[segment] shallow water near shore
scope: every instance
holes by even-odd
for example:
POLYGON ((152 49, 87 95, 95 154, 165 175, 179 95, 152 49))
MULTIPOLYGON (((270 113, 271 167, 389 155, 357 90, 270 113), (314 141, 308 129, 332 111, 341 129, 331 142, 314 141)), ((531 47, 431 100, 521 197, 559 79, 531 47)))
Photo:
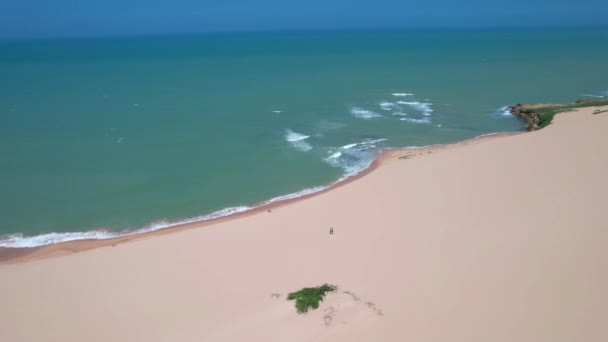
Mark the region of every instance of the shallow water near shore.
POLYGON ((369 166, 378 148, 432 145, 463 140, 489 133, 522 130, 523 124, 505 112, 505 106, 520 102, 563 102, 585 97, 608 96, 606 54, 608 50, 608 30, 548 31, 519 31, 483 32, 341 32, 216 34, 172 37, 0 42, 0 113, 2 120, 0 127, 0 237, 20 233, 27 237, 50 233, 76 233, 29 238, 0 239, 0 247, 31 246, 85 236, 77 232, 96 230, 87 237, 100 238, 111 232, 139 229, 156 229, 184 219, 214 217, 238 211, 270 199, 308 189, 307 193, 369 166))

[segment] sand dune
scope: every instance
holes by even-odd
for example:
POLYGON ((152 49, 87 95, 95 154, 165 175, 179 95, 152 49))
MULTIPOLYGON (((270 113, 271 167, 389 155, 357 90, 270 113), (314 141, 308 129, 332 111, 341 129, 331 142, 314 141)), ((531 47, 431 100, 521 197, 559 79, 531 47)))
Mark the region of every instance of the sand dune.
POLYGON ((550 127, 536 132, 469 143, 405 157, 412 151, 394 151, 384 157, 380 167, 360 179, 322 194, 263 212, 211 225, 52 258, 0 266, 0 291, 4 294, 0 314, 0 341, 485 341, 608 341, 608 210, 608 114, 591 115, 594 107, 558 115, 550 127), (301 316, 284 296, 291 291, 328 282, 340 286, 338 291, 329 295, 318 310, 301 316), (328 227, 334 227, 335 235, 328 235, 328 227))

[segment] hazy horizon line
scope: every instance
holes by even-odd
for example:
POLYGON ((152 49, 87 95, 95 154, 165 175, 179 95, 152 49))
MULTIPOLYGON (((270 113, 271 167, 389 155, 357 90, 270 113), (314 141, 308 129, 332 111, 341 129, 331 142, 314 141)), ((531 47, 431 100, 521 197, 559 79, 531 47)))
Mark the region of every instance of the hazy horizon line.
POLYGON ((569 25, 555 26, 551 25, 543 26, 499 26, 440 26, 432 27, 428 26, 422 27, 356 27, 334 28, 313 28, 309 29, 303 28, 276 29, 242 30, 217 30, 195 31, 169 32, 129 33, 90 34, 46 35, 10 35, 4 36, 0 35, 0 41, 60 40, 98 39, 135 38, 157 38, 183 36, 195 36, 233 34, 254 34, 275 33, 294 34, 317 33, 349 33, 370 32, 368 33, 407 32, 444 32, 448 31, 459 32, 465 32, 469 31, 480 32, 519 31, 549 31, 572 30, 595 30, 608 29, 608 24, 597 24, 595 25, 569 25))

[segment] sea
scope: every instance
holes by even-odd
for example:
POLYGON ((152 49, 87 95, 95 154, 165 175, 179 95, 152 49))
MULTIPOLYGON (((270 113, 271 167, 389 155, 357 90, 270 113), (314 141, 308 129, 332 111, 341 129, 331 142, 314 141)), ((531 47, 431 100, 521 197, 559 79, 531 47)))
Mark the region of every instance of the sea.
POLYGON ((608 29, 500 30, 425 30, 214 33, 140 37, 114 37, 0 40, 0 247, 30 247, 78 239, 98 239, 160 229, 181 223, 215 218, 247 210, 261 204, 312 193, 366 169, 383 148, 425 146, 460 141, 486 134, 524 130, 524 124, 509 114, 506 106, 529 102, 561 102, 587 98, 608 98, 608 29))

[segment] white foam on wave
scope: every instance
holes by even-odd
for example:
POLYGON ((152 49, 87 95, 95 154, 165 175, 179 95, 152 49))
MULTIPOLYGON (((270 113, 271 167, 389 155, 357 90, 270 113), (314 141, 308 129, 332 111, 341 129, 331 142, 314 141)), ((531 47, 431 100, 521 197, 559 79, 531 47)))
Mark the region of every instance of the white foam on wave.
POLYGON ((512 117, 511 108, 510 106, 503 106, 499 108, 492 113, 491 116, 495 118, 500 119, 512 117))
POLYGON ((392 110, 395 106, 395 103, 387 102, 388 101, 383 101, 379 103, 380 108, 383 110, 388 111, 392 110))
POLYGON ((388 140, 383 138, 378 139, 366 139, 360 142, 346 145, 336 148, 330 148, 327 157, 323 160, 333 167, 342 169, 347 177, 356 174, 370 166, 376 156, 376 144, 388 140))
POLYGON ((365 119, 370 119, 378 117, 379 117, 383 116, 373 111, 364 109, 359 107, 352 107, 351 110, 351 114, 356 117, 358 118, 365 119))
POLYGON ((288 129, 286 130, 285 139, 289 142, 294 142, 304 140, 309 138, 310 137, 309 135, 305 135, 294 131, 290 129, 288 129))
POLYGON ((330 155, 325 159, 336 159, 342 157, 344 152, 348 154, 349 152, 345 152, 343 151, 348 150, 359 147, 359 149, 363 148, 364 149, 375 148, 378 143, 389 140, 384 138, 374 139, 368 138, 360 142, 348 144, 342 146, 338 148, 334 148, 330 149, 330 155))
POLYGON ((511 107, 509 106, 502 106, 504 107, 500 107, 495 113, 496 116, 505 117, 507 117, 512 116, 511 109, 511 107))
POLYGON ((342 156, 342 153, 340 152, 336 152, 332 154, 326 159, 334 159, 338 158, 342 156))
POLYGON ((293 193, 276 197, 273 198, 258 205, 261 206, 281 201, 286 200, 293 199, 308 195, 313 194, 326 189, 332 186, 337 183, 343 179, 337 181, 326 186, 320 186, 306 189, 293 193))
POLYGON ((596 98, 603 98, 606 96, 602 95, 598 95, 588 94, 584 94, 581 96, 596 98))
POLYGON ((395 116, 407 116, 407 113, 403 112, 393 112, 392 115, 395 116))
POLYGON ((393 93, 392 95, 396 97, 403 97, 408 96, 412 96, 415 94, 409 93, 393 93))
POLYGON ((107 239, 119 236, 115 233, 104 231, 88 231, 90 232, 74 233, 51 233, 28 237, 22 235, 24 234, 12 234, 0 239, 0 247, 9 248, 19 248, 34 247, 62 242, 90 239, 98 240, 103 239, 107 239))
POLYGON ((406 105, 416 109, 426 116, 430 116, 433 111, 431 107, 432 103, 428 103, 416 101, 397 101, 398 104, 406 105))
POLYGON ((150 232, 175 226, 214 219, 231 215, 252 209, 251 207, 241 206, 222 209, 206 215, 195 217, 173 222, 163 221, 156 222, 142 228, 134 230, 127 230, 115 232, 104 230, 95 230, 84 232, 49 233, 33 236, 25 236, 22 234, 13 234, 0 238, 0 247, 9 248, 29 248, 65 242, 83 240, 101 240, 127 236, 150 232))
POLYGON ((312 150, 312 146, 305 140, 311 137, 310 136, 296 132, 288 128, 285 132, 285 137, 286 141, 290 143, 293 147, 299 150, 304 152, 312 150))
POLYGON ((386 141, 389 139, 383 138, 374 139, 370 138, 368 138, 366 139, 360 143, 359 144, 365 145, 369 145, 376 144, 380 142, 386 141))
POLYGON ((331 155, 323 160, 330 165, 330 166, 341 169, 344 171, 347 176, 355 174, 368 167, 373 161, 375 154, 370 150, 366 150, 352 149, 347 153, 341 153, 339 157, 336 157, 336 153, 332 153, 330 150, 331 155))
POLYGON ((183 221, 179 224, 188 223, 209 220, 227 216, 246 211, 253 208, 246 206, 238 206, 236 207, 232 207, 226 208, 219 210, 207 215, 197 217, 187 220, 183 221))
POLYGON ((279 114, 283 112, 280 110, 274 110, 271 112, 279 114))
POLYGON ((412 123, 421 124, 430 124, 431 122, 431 121, 430 117, 426 117, 418 119, 414 118, 401 118, 400 121, 404 121, 412 123))

